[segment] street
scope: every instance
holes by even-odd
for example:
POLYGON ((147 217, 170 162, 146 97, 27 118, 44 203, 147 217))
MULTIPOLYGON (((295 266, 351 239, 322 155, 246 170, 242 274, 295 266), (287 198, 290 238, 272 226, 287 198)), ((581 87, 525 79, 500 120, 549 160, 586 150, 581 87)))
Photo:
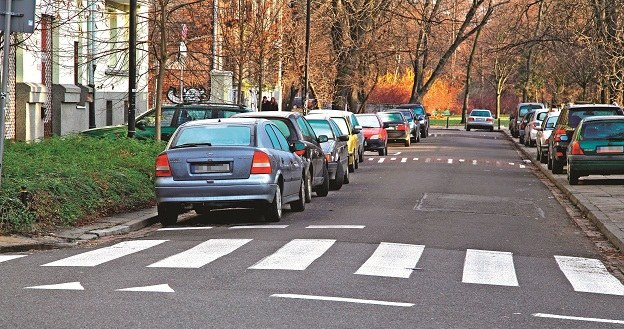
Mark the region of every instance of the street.
POLYGON ((249 210, 218 211, 206 216, 187 215, 174 227, 161 230, 159 224, 134 235, 84 247, 0 255, 0 328, 438 328, 614 328, 624 326, 624 285, 604 268, 599 250, 575 223, 549 190, 533 172, 533 164, 522 157, 503 134, 496 132, 432 129, 429 137, 407 148, 398 144, 390 145, 387 157, 368 152, 348 185, 324 198, 315 196, 304 212, 290 212, 287 207, 280 223, 266 223, 249 210))

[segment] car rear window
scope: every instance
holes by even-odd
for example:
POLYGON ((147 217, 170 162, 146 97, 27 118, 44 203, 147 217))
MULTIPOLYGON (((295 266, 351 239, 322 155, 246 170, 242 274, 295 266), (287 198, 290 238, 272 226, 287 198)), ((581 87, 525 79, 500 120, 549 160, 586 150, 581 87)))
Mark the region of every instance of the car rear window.
POLYGON ((358 120, 361 124, 363 127, 370 128, 378 128, 382 127, 376 115, 358 115, 358 120))
POLYGON ((411 112, 412 111, 401 111, 401 112, 403 115, 408 121, 409 122, 413 122, 413 116, 411 112))
POLYGON ((350 135, 347 122, 345 118, 343 117, 332 117, 331 119, 335 122, 340 129, 343 135, 350 135))
POLYGON ((470 114, 470 116, 479 117, 489 117, 491 116, 491 112, 489 111, 479 110, 475 110, 477 111, 472 111, 470 114))
POLYGON ((247 126, 233 125, 208 125, 204 126, 194 126, 183 128, 179 133, 176 139, 172 144, 171 147, 187 144, 209 143, 213 146, 223 146, 227 145, 242 146, 247 146, 251 145, 251 127, 247 126))
POLYGON ((544 108, 540 105, 536 104, 527 104, 529 105, 524 105, 520 106, 519 111, 519 117, 522 117, 527 114, 527 113, 536 109, 539 109, 544 108))
POLYGON ((318 120, 308 119, 309 124, 311 125, 313 129, 317 136, 325 135, 326 136, 330 139, 334 139, 333 132, 329 123, 329 121, 323 120, 318 120))
POLYGON ((548 116, 548 112, 538 112, 536 116, 536 120, 541 121, 542 121, 548 116))
POLYGON ((424 115, 425 113, 424 108, 420 107, 417 107, 412 109, 413 114, 417 116, 420 115, 424 115))
POLYGON ((569 110, 568 115, 568 127, 575 128, 579 124, 581 120, 587 117, 596 116, 603 116, 618 115, 622 113, 616 108, 575 108, 569 110))
POLYGON ((293 129, 289 124, 290 120, 289 122, 287 119, 283 119, 285 120, 275 118, 275 119, 271 118, 270 120, 275 124, 282 133, 286 139, 290 141, 298 139, 297 138, 297 136, 293 129))
POLYGON ((546 122, 546 129, 554 129, 556 123, 558 118, 558 116, 552 116, 548 118, 546 122))
POLYGON ((619 121, 608 121, 588 122, 583 125, 580 133, 583 140, 624 140, 624 120, 619 121))
POLYGON ((380 112, 378 114, 382 121, 383 122, 404 122, 404 120, 402 114, 398 113, 390 113, 380 112))

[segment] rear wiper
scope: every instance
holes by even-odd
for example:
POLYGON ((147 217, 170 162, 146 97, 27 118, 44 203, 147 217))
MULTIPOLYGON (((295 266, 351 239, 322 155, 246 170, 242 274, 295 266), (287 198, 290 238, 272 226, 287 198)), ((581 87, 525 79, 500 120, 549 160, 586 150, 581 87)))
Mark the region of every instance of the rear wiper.
POLYGON ((212 146, 212 144, 207 142, 205 143, 186 143, 174 146, 169 149, 184 148, 189 147, 208 146, 212 146))

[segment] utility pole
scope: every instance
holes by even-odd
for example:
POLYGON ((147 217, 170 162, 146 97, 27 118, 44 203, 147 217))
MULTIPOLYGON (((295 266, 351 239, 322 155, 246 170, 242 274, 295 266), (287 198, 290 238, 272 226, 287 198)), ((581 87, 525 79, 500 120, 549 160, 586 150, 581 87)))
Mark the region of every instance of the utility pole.
POLYGON ((4 148, 6 126, 5 123, 6 108, 8 103, 8 83, 9 65, 8 58, 10 54, 10 48, 11 8, 12 0, 6 0, 6 6, 4 16, 5 20, 4 35, 3 62, 2 71, 2 83, 0 97, 0 181, 1 183, 4 148))
POLYGON ((304 115, 308 115, 307 114, 309 110, 308 108, 309 78, 310 44, 310 31, 311 9, 311 0, 306 0, 306 13, 305 46, 304 83, 303 90, 304 93, 303 98, 303 107, 304 115))
POLYGON ((88 13, 89 13, 87 21, 87 32, 88 36, 87 39, 88 45, 87 49, 88 53, 87 55, 88 63, 87 67, 88 75, 88 85, 90 93, 90 97, 88 99, 88 113, 89 129, 96 128, 95 117, 95 84, 94 80, 95 68, 94 58, 95 50, 95 0, 87 0, 88 13))
POLYGON ((129 21, 129 73, 129 88, 128 111, 128 137, 134 137, 136 129, 135 127, 136 105, 136 32, 136 20, 137 0, 130 0, 129 21))
POLYGON ((213 0, 213 19, 212 42, 212 48, 211 55, 212 57, 211 72, 215 70, 221 70, 219 63, 218 65, 217 53, 218 41, 217 43, 218 35, 218 19, 219 21, 218 12, 218 0, 213 0))

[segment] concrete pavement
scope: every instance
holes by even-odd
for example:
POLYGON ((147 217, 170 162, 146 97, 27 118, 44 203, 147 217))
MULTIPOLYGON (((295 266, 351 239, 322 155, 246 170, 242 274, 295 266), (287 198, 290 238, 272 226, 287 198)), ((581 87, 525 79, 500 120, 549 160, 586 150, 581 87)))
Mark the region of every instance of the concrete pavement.
MULTIPOLYGON (((535 158, 533 149, 525 148, 512 138, 507 130, 502 131, 527 158, 531 160, 582 212, 586 216, 595 223, 602 232, 620 251, 624 251, 624 189, 621 184, 608 185, 608 180, 619 179, 624 179, 624 176, 608 176, 599 184, 586 185, 582 183, 576 186, 571 186, 567 183, 566 175, 555 175, 535 158)), ((7 236, 0 236, 0 252, 11 252, 71 246, 106 236, 123 234, 143 228, 157 222, 157 212, 155 207, 148 209, 106 217, 91 225, 60 230, 45 236, 30 237, 17 235, 7 236)))

